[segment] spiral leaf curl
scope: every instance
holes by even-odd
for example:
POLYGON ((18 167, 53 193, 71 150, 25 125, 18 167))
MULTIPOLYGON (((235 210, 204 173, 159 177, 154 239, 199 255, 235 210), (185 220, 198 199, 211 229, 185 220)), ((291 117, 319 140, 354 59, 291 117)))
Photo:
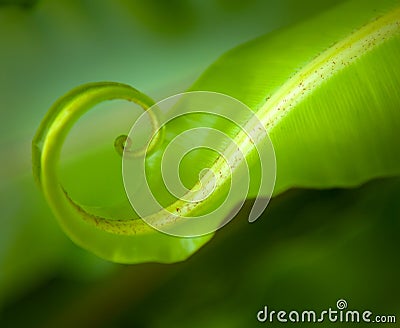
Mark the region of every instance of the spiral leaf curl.
MULTIPOLYGON (((154 105, 154 101, 139 91, 127 85, 113 82, 100 82, 87 84, 76 88, 65 95, 56 102, 45 117, 34 138, 32 144, 33 174, 36 181, 42 190, 52 209, 59 216, 63 216, 67 213, 73 212, 87 222, 103 230, 124 234, 122 230, 118 229, 118 220, 109 220, 89 213, 71 199, 59 182, 58 175, 58 164, 63 144, 68 133, 76 121, 85 113, 99 103, 109 100, 121 99, 133 102, 142 107, 145 112, 154 105)), ((153 129, 158 132, 148 147, 132 150, 130 143, 124 150, 135 156, 140 156, 147 152, 151 152, 161 141, 163 137, 163 128, 159 129, 157 117, 152 112, 148 111, 153 129)), ((132 226, 131 233, 148 232, 153 230, 140 220, 130 220, 132 226)), ((116 149, 120 148, 122 139, 127 139, 123 136, 118 136, 115 142, 116 149)))

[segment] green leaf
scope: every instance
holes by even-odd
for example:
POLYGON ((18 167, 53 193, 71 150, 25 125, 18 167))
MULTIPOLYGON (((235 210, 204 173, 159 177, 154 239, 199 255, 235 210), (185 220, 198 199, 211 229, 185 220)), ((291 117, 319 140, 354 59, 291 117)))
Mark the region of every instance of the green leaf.
MULTIPOLYGON (((191 90, 217 91, 239 99, 255 111, 269 133, 274 145, 277 159, 277 177, 275 195, 294 186, 325 188, 336 186, 354 186, 375 177, 398 175, 400 171, 400 155, 397 135, 400 127, 399 94, 400 80, 397 73, 400 67, 400 7, 398 1, 383 1, 367 3, 357 0, 339 5, 333 9, 303 23, 265 36, 229 52, 208 69, 191 90)), ((58 181, 57 163, 63 141, 75 121, 96 103, 106 100, 120 98, 136 102, 146 109, 152 101, 134 89, 124 85, 109 83, 100 83, 81 87, 64 96, 51 110, 38 132, 33 144, 34 171, 48 201, 63 227, 75 242, 102 257, 116 262, 133 263, 148 261, 171 262, 183 260, 210 239, 211 235, 195 238, 178 238, 165 235, 148 227, 129 210, 126 202, 122 209, 123 217, 116 216, 117 211, 104 208, 95 209, 79 204, 70 197, 58 181)), ((155 172, 161 160, 161 153, 171 139, 181 131, 198 125, 217 126, 233 138, 237 133, 237 129, 214 118, 199 116, 196 121, 189 120, 167 126, 164 142, 159 143, 155 153, 146 161, 151 185, 156 187, 162 183, 161 175, 155 172)), ((187 167, 197 174, 205 164, 216 165, 219 159, 217 154, 202 150, 191 156, 187 167)), ((254 168, 253 177, 260 178, 254 158, 247 159, 254 168)), ((248 197, 255 197, 259 181, 252 180, 253 187, 248 197)), ((160 191, 160 198, 174 208, 174 202, 160 191)), ((212 209, 215 205, 212 198, 205 201, 205 208, 212 209)))
POLYGON ((400 95, 398 91, 400 84, 400 44, 399 39, 400 9, 398 1, 351 1, 306 22, 265 36, 231 51, 213 64, 192 89, 217 91, 236 97, 255 110, 268 126, 277 157, 277 177, 275 189, 276 194, 295 186, 321 188, 355 186, 374 177, 398 175, 400 171, 400 158, 398 133, 400 126, 400 95))

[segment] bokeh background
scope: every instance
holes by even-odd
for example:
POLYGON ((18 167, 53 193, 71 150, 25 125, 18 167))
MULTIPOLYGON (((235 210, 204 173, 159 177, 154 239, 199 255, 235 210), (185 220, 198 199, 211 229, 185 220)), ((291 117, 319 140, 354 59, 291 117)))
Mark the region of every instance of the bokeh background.
MULTIPOLYGON (((259 327, 255 314, 266 305, 277 310, 322 310, 334 306, 339 298, 346 299, 351 309, 370 310, 377 314, 395 314, 400 321, 400 260, 397 253, 400 248, 400 179, 395 178, 376 180, 351 190, 291 190, 273 199, 264 216, 251 226, 245 219, 248 206, 207 245, 185 262, 169 265, 152 263, 127 266, 106 262, 74 245, 64 234, 53 217, 32 178, 30 142, 41 120, 52 103, 65 92, 82 83, 98 81, 116 81, 129 84, 158 100, 186 90, 209 64, 230 48, 268 32, 314 15, 340 1, 290 0, 147 0, 0 0, 0 157, 0 327, 259 327)), ((140 110, 115 102, 87 115, 73 132, 67 143, 63 162, 75 174, 64 176, 65 182, 89 203, 111 198, 105 168, 96 158, 96 151, 111 142, 125 122, 124 115, 140 115, 140 110), (96 170, 76 173, 75 165, 82 156, 96 164, 96 170), (86 192, 96 183, 98 194, 86 192)), ((324 322, 323 327, 340 326, 324 322)))

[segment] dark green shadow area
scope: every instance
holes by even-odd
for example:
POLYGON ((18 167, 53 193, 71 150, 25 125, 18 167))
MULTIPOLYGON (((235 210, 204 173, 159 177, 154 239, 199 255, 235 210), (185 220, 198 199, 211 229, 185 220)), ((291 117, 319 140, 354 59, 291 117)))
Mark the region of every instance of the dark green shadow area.
POLYGON ((39 1, 40 0, 0 0, 0 6, 14 6, 19 7, 25 9, 30 9, 34 7, 39 1))
MULTIPOLYGON (((185 262, 172 265, 146 264, 131 266, 117 266, 115 271, 100 280, 84 281, 59 272, 33 292, 7 307, 3 319, 4 326, 24 327, 29 317, 31 326, 124 327, 253 327, 263 326, 256 319, 256 313, 266 305, 275 310, 306 310, 322 311, 330 307, 336 310, 336 300, 345 299, 350 309, 359 311, 370 310, 375 315, 400 315, 398 278, 400 274, 400 261, 398 257, 400 222, 400 205, 398 201, 400 186, 400 178, 372 181, 359 188, 348 190, 337 189, 321 191, 303 190, 293 190, 273 199, 265 214, 256 223, 250 224, 245 219, 249 205, 242 211, 240 217, 218 232, 214 240, 185 262)), ((315 323, 299 323, 300 327, 314 327, 315 323)), ((333 327, 339 324, 325 322, 319 326, 333 327)), ((263 324, 270 326, 286 326, 280 322, 263 324)), ((340 327, 347 327, 355 324, 340 323, 340 327)), ((358 323, 360 327, 372 325, 358 323)))

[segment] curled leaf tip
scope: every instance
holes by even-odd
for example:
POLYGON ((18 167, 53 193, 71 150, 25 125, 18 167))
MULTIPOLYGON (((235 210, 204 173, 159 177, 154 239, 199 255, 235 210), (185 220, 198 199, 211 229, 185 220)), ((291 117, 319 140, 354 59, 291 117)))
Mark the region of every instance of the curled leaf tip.
POLYGON ((114 147, 118 154, 122 157, 124 152, 124 151, 128 151, 131 147, 132 143, 131 139, 126 135, 121 135, 117 137, 114 142, 114 147))
MULTIPOLYGON (((72 127, 80 117, 103 101, 120 99, 133 102, 141 106, 145 112, 155 102, 137 90, 127 85, 113 82, 99 82, 86 84, 76 88, 59 99, 48 112, 34 137, 32 145, 32 151, 33 173, 36 181, 42 190, 50 206, 61 221, 69 220, 73 217, 78 217, 102 230, 113 223, 106 218, 102 218, 87 212, 83 213, 83 208, 71 199, 59 181, 58 170, 60 154, 65 140, 72 127), (105 221, 104 225, 98 221, 105 221)), ((161 139, 161 133, 158 133, 157 140, 153 141, 148 147, 137 150, 130 150, 132 142, 125 134, 115 138, 114 147, 121 156, 124 151, 129 151, 134 155, 146 154, 147 149, 153 149, 161 139)), ((156 114, 150 114, 150 121, 153 128, 158 128, 156 114)))

